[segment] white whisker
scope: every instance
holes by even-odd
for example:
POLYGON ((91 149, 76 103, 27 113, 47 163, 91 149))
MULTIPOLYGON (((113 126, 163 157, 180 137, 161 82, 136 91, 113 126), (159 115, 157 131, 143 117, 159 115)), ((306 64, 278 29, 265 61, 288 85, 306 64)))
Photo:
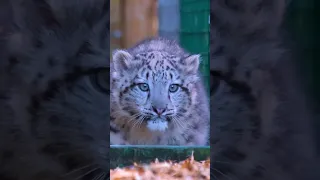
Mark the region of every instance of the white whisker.
POLYGON ((142 122, 143 123, 146 118, 146 116, 143 116, 143 117, 140 123, 140 129, 141 127, 142 122))
POLYGON ((232 162, 218 161, 213 161, 216 163, 226 164, 230 164, 234 165, 241 166, 240 164, 232 163, 232 162))
POLYGON ((211 169, 212 169, 217 172, 219 173, 230 180, 234 180, 232 178, 222 172, 217 169, 212 167, 211 169))
POLYGON ((104 178, 105 177, 105 173, 103 172, 101 173, 92 179, 93 180, 100 180, 104 178))
POLYGON ((89 165, 82 166, 67 173, 63 175, 63 177, 67 176, 82 170, 89 167, 91 167, 95 164, 87 164, 89 165))
POLYGON ((173 117, 174 119, 177 123, 181 129, 185 129, 186 127, 180 119, 180 116, 175 116, 173 117))
MULTIPOLYGON (((218 180, 220 179, 216 176, 215 176, 214 172, 211 172, 213 177, 216 179, 214 180, 218 180)), ((212 169, 213 169, 213 168, 212 167, 212 169)))
POLYGON ((78 177, 73 180, 77 180, 80 179, 89 174, 99 169, 100 168, 93 168, 93 169, 88 171, 82 175, 81 175, 78 177))

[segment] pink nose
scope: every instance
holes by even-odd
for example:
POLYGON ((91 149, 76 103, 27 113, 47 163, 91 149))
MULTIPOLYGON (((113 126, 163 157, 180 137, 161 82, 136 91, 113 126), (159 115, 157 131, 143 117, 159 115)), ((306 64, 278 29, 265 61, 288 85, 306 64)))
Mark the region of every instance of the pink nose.
POLYGON ((164 111, 165 113, 165 109, 163 108, 158 108, 152 107, 154 112, 158 114, 159 115, 161 115, 164 111))

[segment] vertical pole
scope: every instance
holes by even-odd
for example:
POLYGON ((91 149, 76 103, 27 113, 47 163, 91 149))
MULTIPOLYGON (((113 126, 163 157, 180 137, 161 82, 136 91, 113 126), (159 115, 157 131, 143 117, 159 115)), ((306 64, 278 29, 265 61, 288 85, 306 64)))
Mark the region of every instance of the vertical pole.
POLYGON ((159 0, 158 5, 158 9, 159 27, 159 31, 158 31, 160 36, 179 41, 180 20, 179 1, 179 0, 159 0))

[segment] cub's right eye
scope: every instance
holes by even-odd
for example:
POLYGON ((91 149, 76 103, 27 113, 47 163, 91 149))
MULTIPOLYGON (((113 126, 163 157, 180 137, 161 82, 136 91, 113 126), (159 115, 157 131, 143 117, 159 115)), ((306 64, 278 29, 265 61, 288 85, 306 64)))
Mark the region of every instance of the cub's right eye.
POLYGON ((138 84, 138 86, 140 90, 145 92, 149 91, 149 87, 147 83, 142 83, 138 84))

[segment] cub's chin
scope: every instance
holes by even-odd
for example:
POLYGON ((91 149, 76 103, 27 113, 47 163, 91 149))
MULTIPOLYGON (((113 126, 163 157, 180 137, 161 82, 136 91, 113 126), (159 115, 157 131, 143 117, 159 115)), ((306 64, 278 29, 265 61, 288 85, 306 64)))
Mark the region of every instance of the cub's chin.
POLYGON ((164 117, 156 117, 149 119, 147 122, 147 128, 151 131, 157 131, 164 132, 168 127, 168 120, 164 117))

